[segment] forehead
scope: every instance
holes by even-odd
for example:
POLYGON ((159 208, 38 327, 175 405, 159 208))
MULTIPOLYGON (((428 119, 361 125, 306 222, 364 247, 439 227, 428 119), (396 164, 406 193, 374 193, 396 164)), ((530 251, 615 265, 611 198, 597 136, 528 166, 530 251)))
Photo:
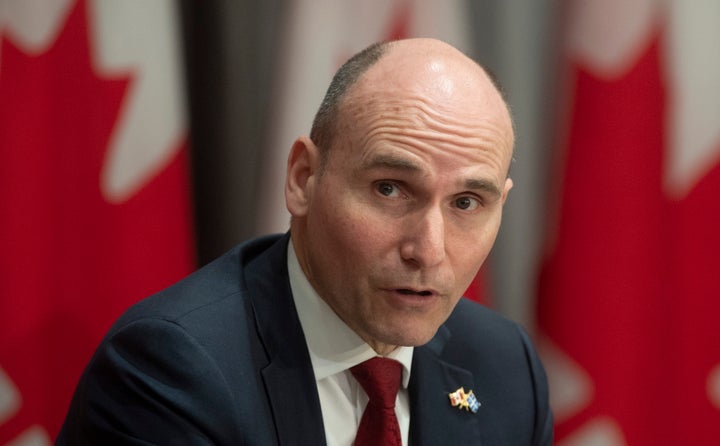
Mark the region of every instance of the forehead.
POLYGON ((507 173, 512 155, 513 138, 511 125, 504 109, 486 107, 474 100, 437 101, 432 95, 422 91, 407 91, 400 95, 386 88, 381 88, 376 91, 367 91, 354 95, 353 100, 347 101, 342 111, 341 146, 352 152, 343 155, 363 158, 393 151, 395 155, 404 152, 426 162, 444 160, 444 166, 465 167, 477 164, 492 166, 504 177, 507 173))
POLYGON ((506 104, 489 78, 477 64, 452 48, 437 42, 407 44, 407 51, 393 50, 361 76, 342 101, 339 108, 338 125, 344 144, 355 148, 366 147, 376 139, 383 137, 408 144, 413 138, 416 143, 432 144, 449 150, 476 149, 483 151, 496 151, 499 158, 505 158, 509 167, 514 138, 510 116, 506 104))

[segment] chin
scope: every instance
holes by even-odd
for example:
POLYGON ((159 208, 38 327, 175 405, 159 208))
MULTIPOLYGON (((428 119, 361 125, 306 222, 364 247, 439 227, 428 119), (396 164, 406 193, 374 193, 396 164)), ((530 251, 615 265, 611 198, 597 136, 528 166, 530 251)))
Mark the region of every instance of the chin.
POLYGON ((395 331, 391 333, 386 333, 382 338, 386 340, 384 343, 390 345, 414 347, 426 344, 433 338, 437 331, 437 328, 430 330, 422 330, 418 331, 416 328, 414 329, 405 330, 401 332, 395 331))

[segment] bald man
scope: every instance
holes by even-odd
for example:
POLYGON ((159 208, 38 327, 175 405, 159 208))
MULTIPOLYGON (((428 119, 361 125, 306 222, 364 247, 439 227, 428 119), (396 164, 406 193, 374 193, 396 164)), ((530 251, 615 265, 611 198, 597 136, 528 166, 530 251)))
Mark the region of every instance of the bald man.
POLYGON ((57 444, 96 444, 349 445, 377 427, 365 420, 370 392, 355 372, 356 366, 380 360, 397 368, 398 389, 389 416, 399 445, 551 445, 553 432, 545 374, 527 334, 520 326, 485 308, 461 297, 490 251, 499 229, 503 205, 513 184, 508 175, 514 140, 511 118, 504 100, 482 68, 450 45, 426 38, 372 45, 349 60, 337 71, 314 121, 310 136, 297 138, 290 151, 285 187, 286 203, 292 216, 290 233, 249 240, 177 284, 135 305, 113 326, 89 364, 77 389, 57 444))

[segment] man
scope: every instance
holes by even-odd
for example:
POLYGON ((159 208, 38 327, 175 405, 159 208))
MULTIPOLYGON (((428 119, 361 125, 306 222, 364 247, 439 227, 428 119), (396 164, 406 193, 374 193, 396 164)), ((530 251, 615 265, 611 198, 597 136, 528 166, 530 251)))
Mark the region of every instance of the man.
POLYGON ((551 445, 552 417, 548 406, 546 377, 526 333, 517 325, 461 297, 487 255, 499 230, 502 208, 513 183, 508 176, 514 138, 508 108, 482 68, 449 45, 432 39, 414 39, 372 46, 351 59, 337 72, 314 122, 311 136, 296 140, 289 156, 285 191, 287 206, 292 216, 290 234, 248 241, 183 281, 131 308, 108 333, 81 379, 57 444, 162 444, 349 445, 382 422, 365 422, 365 408, 375 407, 375 393, 356 373, 356 367, 377 356, 398 369, 387 417, 388 428, 401 444, 551 445))

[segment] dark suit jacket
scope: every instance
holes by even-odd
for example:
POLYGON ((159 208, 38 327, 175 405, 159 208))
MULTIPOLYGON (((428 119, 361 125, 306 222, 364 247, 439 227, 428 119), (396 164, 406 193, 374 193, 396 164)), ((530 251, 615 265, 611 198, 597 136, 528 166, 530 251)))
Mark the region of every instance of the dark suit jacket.
MULTIPOLYGON (((287 236, 269 236, 244 243, 182 281, 130 308, 111 328, 88 365, 78 385, 64 425, 57 441, 58 445, 166 444, 273 445, 325 445, 321 410, 309 354, 291 294, 286 263, 287 236)), ((409 390, 411 408, 410 437, 411 445, 550 445, 552 441, 552 416, 549 410, 545 373, 525 332, 514 323, 481 306, 463 299, 429 344, 415 348, 409 390), (482 405, 476 414, 450 406, 448 394, 461 387, 473 391, 482 405)))

